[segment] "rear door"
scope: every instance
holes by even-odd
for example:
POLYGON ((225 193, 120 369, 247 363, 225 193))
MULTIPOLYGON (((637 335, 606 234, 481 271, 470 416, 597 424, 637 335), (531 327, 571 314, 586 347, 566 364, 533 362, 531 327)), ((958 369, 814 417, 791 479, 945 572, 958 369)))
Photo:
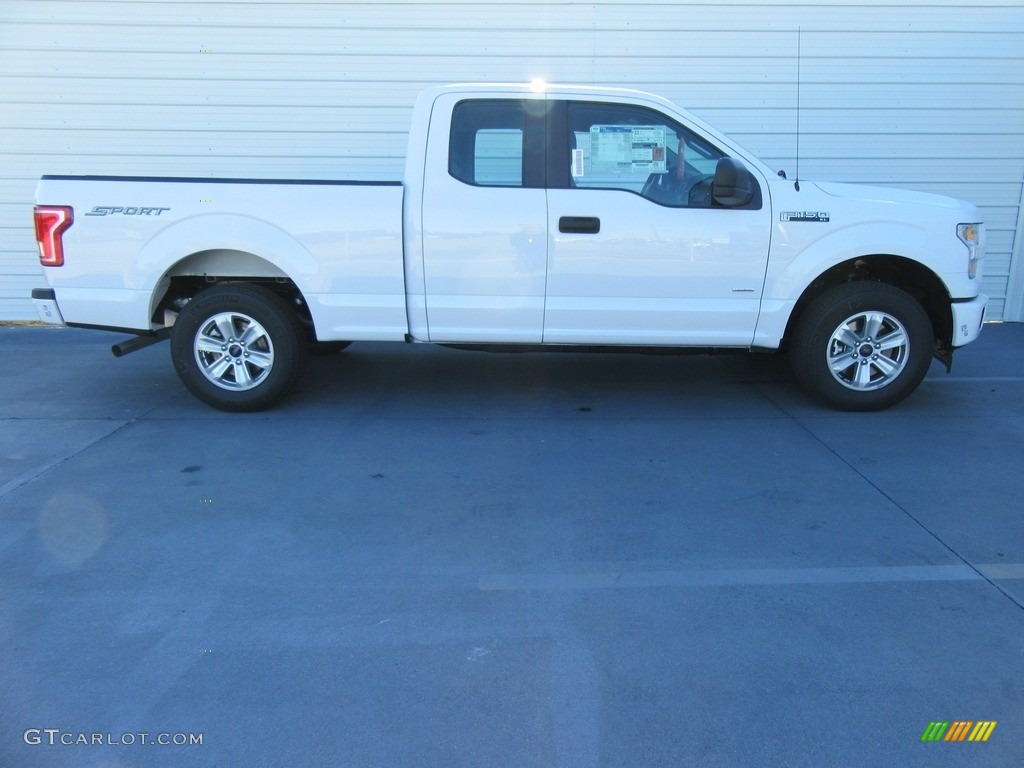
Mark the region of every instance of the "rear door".
POLYGON ((727 154, 693 130, 658 111, 629 103, 555 102, 549 178, 548 225, 551 235, 543 341, 547 343, 576 343, 703 346, 747 346, 752 342, 764 283, 771 228, 769 205, 761 198, 760 181, 754 201, 741 207, 724 207, 711 198, 711 184, 719 160, 727 154))
POLYGON ((469 99, 450 93, 436 100, 433 115, 450 116, 450 125, 435 125, 432 120, 428 140, 422 210, 422 244, 426 312, 430 342, 483 342, 538 343, 542 340, 547 259, 547 207, 544 173, 544 98, 469 99))

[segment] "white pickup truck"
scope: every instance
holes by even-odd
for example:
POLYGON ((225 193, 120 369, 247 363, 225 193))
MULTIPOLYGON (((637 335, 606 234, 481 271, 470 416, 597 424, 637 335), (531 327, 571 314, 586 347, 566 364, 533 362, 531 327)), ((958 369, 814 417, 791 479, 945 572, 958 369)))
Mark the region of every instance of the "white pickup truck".
POLYGON ((130 332, 136 336, 113 348, 118 355, 169 336, 173 363, 187 388, 204 402, 227 411, 269 408, 289 392, 310 349, 341 349, 347 342, 385 340, 515 348, 546 344, 561 348, 787 350, 798 380, 822 402, 844 410, 878 410, 900 401, 917 388, 935 355, 949 367, 953 351, 980 334, 987 298, 978 291, 985 233, 978 208, 961 200, 919 193, 786 179, 700 120, 657 96, 634 91, 553 86, 461 85, 422 92, 413 112, 404 182, 373 182, 71 176, 43 176, 37 190, 34 224, 48 286, 31 294, 44 321, 130 332))

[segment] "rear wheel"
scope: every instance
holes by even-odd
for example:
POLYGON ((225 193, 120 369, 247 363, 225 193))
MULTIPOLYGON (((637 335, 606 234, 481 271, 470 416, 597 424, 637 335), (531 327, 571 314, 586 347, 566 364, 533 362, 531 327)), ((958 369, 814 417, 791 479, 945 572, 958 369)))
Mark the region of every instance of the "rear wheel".
POLYGON ((218 409, 237 412, 262 410, 275 404, 287 394, 301 372, 306 346, 293 311, 286 301, 270 290, 254 285, 229 283, 210 288, 187 303, 176 320, 171 337, 172 360, 183 383, 197 398, 218 409))
POLYGON ((848 283, 831 288, 809 304, 796 323, 790 354, 792 367, 799 381, 811 394, 834 408, 853 411, 881 410, 900 402, 916 389, 926 374, 932 357, 933 331, 927 314, 914 298, 900 289, 882 283, 848 283))

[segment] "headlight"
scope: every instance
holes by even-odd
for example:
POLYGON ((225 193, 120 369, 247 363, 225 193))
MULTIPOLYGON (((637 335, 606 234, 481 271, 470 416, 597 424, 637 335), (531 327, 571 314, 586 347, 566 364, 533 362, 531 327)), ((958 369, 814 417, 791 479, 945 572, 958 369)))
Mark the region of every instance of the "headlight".
POLYGON ((983 225, 979 223, 963 224, 958 225, 957 230, 958 237, 967 247, 969 252, 968 269, 968 275, 970 279, 976 279, 978 272, 978 268, 982 253, 981 241, 982 239, 983 225))

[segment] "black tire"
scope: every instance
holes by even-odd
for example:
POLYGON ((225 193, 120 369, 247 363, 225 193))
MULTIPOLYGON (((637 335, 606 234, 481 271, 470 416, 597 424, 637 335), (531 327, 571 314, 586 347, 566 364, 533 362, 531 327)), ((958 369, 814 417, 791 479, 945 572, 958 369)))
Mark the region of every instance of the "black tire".
POLYGON ((318 357, 335 355, 346 349, 351 345, 352 341, 310 341, 307 348, 309 355, 318 357))
POLYGON ((190 392, 205 403, 224 411, 248 412, 266 409, 280 401, 289 391, 301 373, 307 347, 294 312, 287 301, 271 291, 255 284, 225 283, 206 290, 187 303, 176 320, 171 337, 171 355, 177 373, 190 392))
POLYGON ((882 283, 857 282, 835 286, 814 299, 802 312, 795 325, 789 354, 792 367, 799 382, 813 396, 833 408, 850 411, 881 410, 902 401, 918 387, 928 370, 933 353, 934 335, 928 315, 914 298, 898 288, 882 283))

